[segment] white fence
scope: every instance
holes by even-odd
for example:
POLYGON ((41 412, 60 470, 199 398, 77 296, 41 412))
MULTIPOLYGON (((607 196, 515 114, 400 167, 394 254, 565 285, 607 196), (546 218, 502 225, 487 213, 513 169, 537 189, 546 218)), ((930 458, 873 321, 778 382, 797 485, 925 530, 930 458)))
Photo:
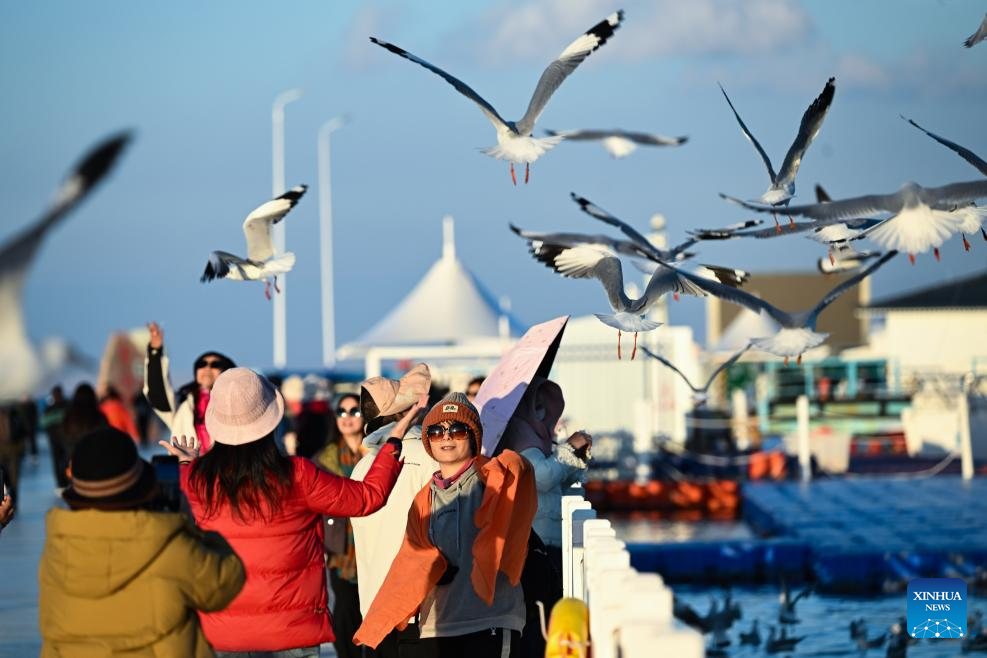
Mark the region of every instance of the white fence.
POLYGON ((563 586, 565 596, 583 600, 589 608, 590 638, 593 658, 651 658, 658 655, 680 658, 702 658, 705 654, 702 635, 673 619, 673 594, 659 575, 639 573, 630 566, 630 556, 623 541, 617 539, 615 531, 608 520, 598 518, 588 501, 577 495, 567 495, 562 498, 563 530, 563 586))

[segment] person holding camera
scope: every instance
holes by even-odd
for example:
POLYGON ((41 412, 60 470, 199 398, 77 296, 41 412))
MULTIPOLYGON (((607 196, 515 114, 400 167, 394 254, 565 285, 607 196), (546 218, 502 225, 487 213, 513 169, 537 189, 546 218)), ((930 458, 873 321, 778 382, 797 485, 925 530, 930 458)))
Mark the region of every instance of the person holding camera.
POLYGON ((396 427, 362 483, 321 471, 309 459, 281 455, 273 435, 284 414, 285 403, 279 391, 265 378, 246 368, 232 368, 217 376, 205 420, 214 445, 208 453, 199 458, 196 437, 177 437, 160 444, 180 460, 180 485, 200 526, 223 533, 244 562, 248 580, 241 594, 224 611, 199 615, 207 638, 223 657, 313 658, 319 655, 319 644, 335 640, 328 609, 325 572, 323 515, 346 517, 369 515, 383 506, 401 470, 401 438, 420 408, 416 404, 396 427))
POLYGON ((186 656, 205 658, 215 656, 201 629, 195 611, 214 611, 224 609, 242 589, 245 579, 244 565, 220 534, 200 531, 185 514, 147 510, 156 493, 156 476, 151 465, 139 457, 133 440, 126 434, 107 427, 82 437, 72 456, 70 486, 61 494, 70 509, 52 509, 47 513, 45 543, 39 569, 39 617, 42 642, 41 658, 81 656, 129 657, 186 656))

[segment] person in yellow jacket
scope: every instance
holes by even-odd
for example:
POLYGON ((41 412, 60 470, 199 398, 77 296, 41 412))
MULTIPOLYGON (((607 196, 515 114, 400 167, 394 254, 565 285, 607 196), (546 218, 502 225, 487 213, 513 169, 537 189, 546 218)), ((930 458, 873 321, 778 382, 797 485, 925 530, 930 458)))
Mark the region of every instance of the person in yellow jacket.
POLYGON ((71 458, 71 484, 62 495, 71 509, 53 509, 48 512, 46 541, 39 568, 40 593, 39 611, 43 658, 79 658, 123 656, 130 658, 172 656, 207 658, 215 655, 200 629, 196 611, 216 611, 225 608, 239 593, 246 579, 243 564, 220 534, 201 532, 186 514, 150 511, 142 508, 153 498, 157 484, 152 466, 140 458, 130 437, 116 429, 102 429, 83 438, 71 458))

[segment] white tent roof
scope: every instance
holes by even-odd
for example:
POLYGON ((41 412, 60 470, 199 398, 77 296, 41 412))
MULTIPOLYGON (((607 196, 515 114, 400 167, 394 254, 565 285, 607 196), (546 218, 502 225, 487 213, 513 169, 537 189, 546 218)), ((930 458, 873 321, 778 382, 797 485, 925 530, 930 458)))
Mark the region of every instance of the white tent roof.
POLYGON ((443 227, 443 245, 442 256, 398 305, 355 341, 340 348, 337 355, 340 360, 356 357, 372 346, 423 345, 453 345, 475 340, 521 335, 525 328, 505 310, 501 309, 495 298, 469 270, 456 258, 452 217, 445 217, 443 227), (440 322, 427 316, 427 311, 434 308, 439 299, 444 309, 455 309, 456 313, 442 313, 440 322))

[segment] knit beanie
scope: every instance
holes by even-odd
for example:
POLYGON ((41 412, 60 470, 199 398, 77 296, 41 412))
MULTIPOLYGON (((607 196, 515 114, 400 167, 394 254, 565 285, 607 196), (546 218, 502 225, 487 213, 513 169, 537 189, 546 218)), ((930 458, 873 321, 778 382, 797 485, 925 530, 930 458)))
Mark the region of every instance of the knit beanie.
POLYGON ((465 424, 472 430, 474 454, 480 455, 482 447, 482 427, 479 413, 474 405, 470 402, 465 394, 460 392, 450 392, 431 408, 423 422, 423 446, 429 457, 433 457, 431 447, 431 441, 424 436, 430 426, 446 421, 461 422, 465 424))

